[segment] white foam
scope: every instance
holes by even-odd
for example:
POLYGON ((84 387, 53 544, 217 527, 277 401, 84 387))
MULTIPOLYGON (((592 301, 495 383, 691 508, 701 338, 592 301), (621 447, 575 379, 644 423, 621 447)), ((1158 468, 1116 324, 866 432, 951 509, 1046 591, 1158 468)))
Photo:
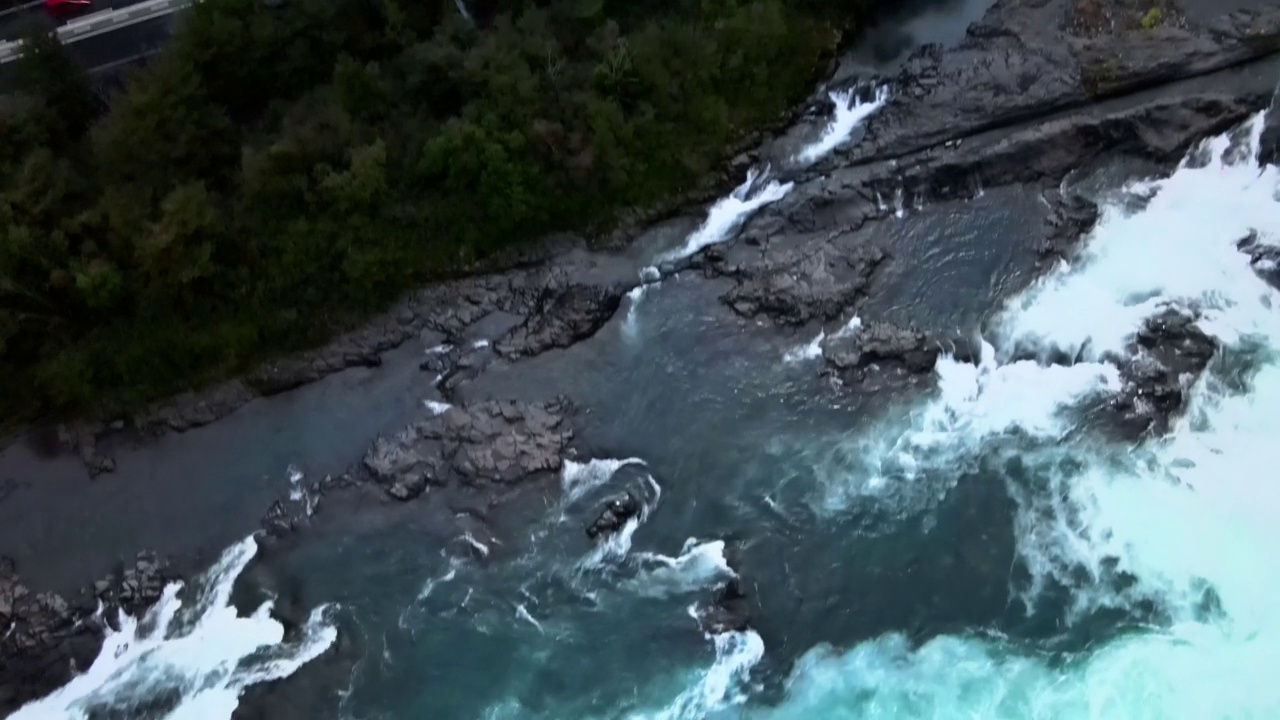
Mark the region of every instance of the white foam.
POLYGON ((704 720, 710 713, 743 703, 746 698, 744 689, 751 670, 763 659, 765 648, 762 638, 752 630, 708 636, 715 649, 715 660, 707 670, 701 672, 686 689, 667 706, 656 712, 636 713, 628 716, 634 720, 704 720))
POLYGON ((780 183, 775 180, 763 181, 768 174, 752 167, 748 173, 746 180, 725 197, 713 204, 701 226, 686 238, 685 242, 681 247, 662 256, 661 260, 670 261, 691 256, 706 247, 725 241, 744 221, 761 208, 785 197, 793 187, 793 183, 780 183))
POLYGON ((636 563, 642 568, 641 574, 629 583, 638 594, 653 597, 662 597, 705 590, 725 580, 736 577, 725 556, 726 543, 722 540, 701 541, 691 537, 685 543, 679 555, 675 557, 654 553, 640 553, 635 556, 636 563))
POLYGON ((638 309, 642 300, 649 291, 662 285, 661 280, 636 286, 627 292, 628 306, 622 327, 624 336, 631 340, 639 338, 638 309))
POLYGON ((888 86, 879 86, 872 99, 867 102, 857 98, 855 93, 849 90, 836 91, 829 93, 829 98, 834 106, 834 113, 818 139, 801 150, 796 157, 797 162, 808 164, 820 159, 848 140, 856 128, 865 122, 868 118, 887 104, 890 96, 888 86))
POLYGON ((893 505, 898 516, 906 516, 939 501, 954 480, 956 468, 970 465, 974 446, 992 437, 1011 434, 1050 440, 1065 438, 1075 427, 1075 421, 1063 411, 1091 397, 1121 389, 1118 369, 1102 362, 1043 367, 1029 360, 1000 365, 991 345, 985 345, 981 360, 977 366, 944 355, 937 361, 938 390, 934 396, 902 417, 886 422, 873 432, 850 434, 829 447, 811 447, 806 451, 818 477, 814 509, 823 514, 841 514, 852 504, 873 499, 893 505))
MULTIPOLYGON (((815 338, 805 344, 788 350, 784 355, 784 362, 795 363, 821 358, 823 354, 823 347, 828 338, 824 329, 820 329, 815 338)), ((829 339, 838 339, 852 336, 862 329, 862 321, 859 316, 855 315, 831 335, 829 339)))
MULTIPOLYGON (((1014 302, 1000 329, 1005 348, 1019 344, 1058 348, 1073 356, 1082 351, 1087 359, 1097 359, 1107 352, 1123 352, 1126 343, 1144 319, 1167 304, 1200 309, 1206 315, 1201 327, 1228 342, 1256 329, 1257 316, 1232 312, 1232 308, 1255 305, 1263 289, 1255 278, 1240 283, 1242 255, 1233 243, 1255 229, 1263 240, 1274 239, 1280 230, 1280 215, 1272 198, 1275 170, 1260 171, 1253 163, 1224 164, 1220 158, 1231 148, 1228 136, 1210 139, 1205 149, 1215 159, 1199 169, 1184 165, 1168 179, 1133 183, 1126 189, 1130 195, 1149 198, 1144 209, 1134 213, 1121 204, 1104 206, 1101 222, 1074 265, 1047 276, 1014 302)), ((1248 128, 1255 148, 1261 129, 1261 122, 1248 128)))
POLYGON ((833 336, 833 338, 840 338, 854 335, 861 330, 863 323, 859 315, 853 315, 833 336))
POLYGON ((483 558, 487 558, 491 551, 489 547, 484 543, 475 538, 470 532, 467 532, 459 539, 477 551, 483 558))
POLYGON ((578 572, 588 572, 617 563, 627 557, 631 550, 634 534, 660 502, 662 493, 661 487, 653 477, 646 474, 645 478, 649 491, 649 497, 636 498, 641 502, 640 512, 626 521, 622 527, 600 539, 588 553, 576 565, 578 572))
POLYGON ((424 400, 423 403, 424 407, 433 415, 441 415, 453 407, 451 404, 432 400, 424 400))
POLYGON ((570 505, 592 490, 606 483, 618 470, 627 465, 635 464, 644 465, 644 460, 633 457, 624 459, 593 459, 585 463, 569 460, 564 460, 561 476, 564 505, 570 505))
MULTIPOLYGON (((1257 366, 1244 391, 1209 374, 1192 387, 1188 410, 1168 436, 1128 449, 1097 436, 1066 443, 1054 440, 1056 409, 1047 396, 1069 397, 1091 381, 1032 363, 993 364, 997 373, 1009 367, 1006 390, 994 393, 981 413, 934 438, 937 454, 974 457, 1002 450, 984 441, 987 431, 1013 421, 1034 430, 1026 449, 1016 453, 1031 480, 1008 479, 1019 509, 1015 527, 1018 553, 1034 578, 1026 594, 1033 603, 1038 589, 1052 583, 1070 587, 1074 597, 1061 622, 1069 624, 1096 607, 1132 608, 1138 600, 1154 604, 1168 621, 1099 640, 1076 657, 1053 659, 1005 639, 975 635, 941 636, 917 647, 892 634, 842 652, 817 647, 797 664, 782 704, 747 715, 756 718, 916 718, 1175 719, 1280 717, 1280 695, 1272 676, 1280 660, 1280 568, 1272 550, 1280 544, 1280 483, 1274 475, 1280 456, 1280 317, 1275 310, 1280 294, 1258 279, 1234 244, 1252 229, 1268 240, 1280 229, 1276 168, 1260 169, 1225 136, 1209 140, 1194 167, 1185 162, 1170 178, 1129 187, 1150 198, 1137 213, 1108 206, 1080 262, 1059 269, 1005 309, 995 356, 1037 346, 1085 356, 1088 372, 1104 373, 1103 353, 1120 350, 1146 317, 1167 303, 1200 308, 1202 328, 1219 338, 1229 355, 1249 352, 1257 366)), ((981 374, 942 363, 942 395, 967 396, 981 374)), ((1246 150, 1257 150, 1262 116, 1248 125, 1246 150)))
POLYGON ((817 359, 822 357, 822 343, 826 338, 825 331, 820 329, 818 333, 813 339, 806 343, 788 350, 784 355, 784 362, 791 363, 797 363, 809 360, 817 359))
POLYGON ((541 633, 545 634, 545 631, 541 623, 532 616, 524 604, 518 604, 516 607, 516 617, 527 622, 537 629, 541 633))
POLYGON ((290 501, 296 501, 302 500, 305 492, 301 485, 301 481, 305 478, 301 469, 295 465, 290 464, 287 469, 287 475, 290 486, 290 501))
POLYGON ((429 578, 424 584, 417 597, 420 600, 428 598, 434 591, 437 586, 454 580, 457 576, 458 565, 457 561, 451 561, 449 569, 443 576, 429 578))
POLYGON ((298 639, 285 643, 284 627, 270 616, 271 602, 264 603, 251 615, 241 618, 229 603, 232 586, 258 550, 252 536, 230 547, 205 576, 205 585, 189 608, 178 597, 181 583, 168 585, 156 605, 139 621, 122 613, 119 631, 108 631, 100 653, 89 669, 52 694, 19 709, 9 720, 85 720, 100 708, 163 702, 176 695, 176 703, 164 717, 171 720, 229 720, 243 691, 251 685, 286 677, 330 647, 338 635, 331 619, 335 606, 323 604, 311 613, 298 639))

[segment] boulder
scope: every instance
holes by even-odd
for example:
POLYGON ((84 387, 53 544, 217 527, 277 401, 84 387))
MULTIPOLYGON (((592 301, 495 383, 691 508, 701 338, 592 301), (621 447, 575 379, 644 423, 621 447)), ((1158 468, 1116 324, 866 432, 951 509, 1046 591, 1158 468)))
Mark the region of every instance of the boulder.
POLYGON ((590 539, 595 540, 608 536, 622 529, 628 521, 639 515, 643 509, 643 504, 629 492, 608 501, 604 509, 594 521, 585 530, 590 539))
POLYGON ((912 374, 923 374, 931 372, 941 351, 941 347, 924 333, 881 322, 870 322, 851 332, 837 334, 825 340, 822 345, 823 358, 829 368, 835 371, 842 377, 859 377, 861 373, 872 367, 894 366, 912 374))
POLYGON ((100 649, 106 621, 113 619, 119 610, 138 617, 159 599, 165 585, 176 577, 167 564, 152 553, 143 552, 117 574, 90 584, 73 602, 51 592, 34 592, 23 584, 12 559, 0 558, 0 715, 6 716, 25 703, 48 694, 69 681, 74 674, 88 668, 100 649))
POLYGON ((1130 355, 1120 366, 1123 388, 1111 402, 1111 408, 1119 414, 1120 427, 1126 435, 1158 434, 1166 431, 1172 420, 1184 407, 1188 388, 1204 370, 1218 349, 1217 342, 1197 327, 1195 314, 1170 308, 1147 320, 1129 348, 1130 355))
POLYGON ((745 317, 765 315, 780 323, 799 326, 813 320, 831 320, 853 305, 864 294, 877 267, 886 259, 887 255, 880 247, 865 243, 846 244, 835 242, 842 233, 837 233, 831 240, 799 256, 789 252, 767 253, 760 262, 750 267, 737 268, 734 272, 739 278, 739 284, 721 299, 738 314, 745 317))
POLYGON ((1256 231, 1237 242, 1237 248, 1250 256, 1250 264, 1255 274, 1273 287, 1280 289, 1280 247, 1262 243, 1256 231))
POLYGON ((547 290, 540 299, 534 312, 525 322, 513 329, 495 344, 495 350, 504 357, 511 358, 533 356, 554 348, 568 347, 595 334, 617 312, 623 293, 619 288, 593 285, 575 285, 559 290, 547 290))
POLYGON ((746 630, 750 627, 751 612, 748 597, 741 589, 739 581, 735 578, 728 581, 716 591, 710 604, 698 608, 695 612, 699 626, 704 633, 713 635, 746 630))
POLYGON ((445 486, 457 483, 480 487, 518 483, 536 474, 560 471, 563 455, 574 435, 567 419, 568 408, 565 402, 529 403, 510 401, 485 401, 463 406, 452 406, 443 412, 414 423, 393 437, 377 439, 364 458, 363 466, 393 499, 410 501, 432 485, 445 486))

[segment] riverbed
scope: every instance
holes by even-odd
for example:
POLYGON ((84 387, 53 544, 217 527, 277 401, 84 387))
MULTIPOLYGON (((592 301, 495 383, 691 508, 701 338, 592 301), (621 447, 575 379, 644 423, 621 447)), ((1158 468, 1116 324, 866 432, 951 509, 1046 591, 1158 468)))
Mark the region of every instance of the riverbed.
MULTIPOLYGON (((515 362, 497 361, 449 390, 452 404, 568 397, 574 405, 576 458, 464 535, 442 521, 457 505, 389 503, 354 494, 348 507, 324 506, 299 537, 266 548, 248 537, 273 499, 357 463, 373 440, 447 404, 435 375, 418 367, 442 342, 430 333, 387 354, 380 368, 348 370, 281 396, 254 401, 223 421, 162 439, 114 447, 118 471, 90 481, 77 461, 23 440, 0 454, 0 478, 12 478, 0 507, 0 543, 32 586, 70 593, 120 559, 152 546, 211 570, 201 597, 162 601, 148 621, 177 628, 163 637, 124 625, 89 674, 15 718, 62 718, 96 705, 135 717, 241 718, 652 718, 1235 718, 1280 716, 1280 698, 1264 675, 1280 661, 1280 621, 1267 599, 1280 579, 1268 555, 1280 493, 1267 478, 1277 461, 1270 408, 1279 401, 1280 298, 1235 243, 1252 232, 1264 242, 1280 241, 1277 169, 1256 166, 1263 119, 1257 115, 1197 148, 1181 166, 1158 169, 1117 156, 1074 173, 1065 187, 1099 203, 1099 223, 1067 258, 1045 258, 1037 236, 1047 210, 1043 187, 1010 185, 938 202, 883 199, 885 211, 853 232, 899 259, 876 274, 864 300, 834 321, 785 326, 740 314, 719 299, 733 282, 684 271, 638 287, 591 339, 515 362), (1191 311, 1219 349, 1167 434, 1131 439, 1107 434, 1087 415, 1121 384, 1118 358, 1146 317, 1167 306, 1191 311), (820 339, 855 333, 872 321, 976 341, 973 361, 943 353, 923 378, 860 387, 825 369, 820 339), (704 634, 695 616, 732 579, 751 600, 750 627, 704 634), (641 497, 645 511, 600 544, 582 533, 608 497, 641 497), (1026 359, 1027 346, 1073 359, 1067 364, 1026 359)), ((713 209, 662 223, 611 259, 637 274, 680 254, 716 213, 713 209)), ((916 42, 952 39, 990 3, 964 3, 893 23, 916 42)), ((901 62, 902 54, 861 47, 845 67, 901 62)), ((505 328, 496 315, 466 339, 479 352, 505 328)), ((745 182, 747 203, 770 188, 745 182)), ((733 243, 735 224, 716 240, 733 243)))

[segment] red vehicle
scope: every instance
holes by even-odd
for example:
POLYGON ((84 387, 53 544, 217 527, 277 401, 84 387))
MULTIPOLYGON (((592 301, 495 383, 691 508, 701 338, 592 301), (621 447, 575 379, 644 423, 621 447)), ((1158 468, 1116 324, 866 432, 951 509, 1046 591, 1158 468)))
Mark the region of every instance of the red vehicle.
POLYGON ((44 6, 46 11, 51 15, 57 18, 64 18, 79 14, 91 8, 92 4, 92 0, 44 0, 44 6))

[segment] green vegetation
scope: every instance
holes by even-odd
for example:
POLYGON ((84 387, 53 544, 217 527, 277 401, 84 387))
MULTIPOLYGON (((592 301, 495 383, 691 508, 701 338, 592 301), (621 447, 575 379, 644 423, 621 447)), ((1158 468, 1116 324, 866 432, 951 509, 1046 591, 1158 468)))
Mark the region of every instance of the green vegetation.
POLYGON ((719 163, 730 141, 770 120, 807 92, 841 35, 875 0, 472 0, 468 22, 449 0, 205 0, 191 10, 183 29, 152 65, 130 77, 123 90, 100 102, 57 42, 44 35, 27 39, 15 95, 0 99, 0 411, 8 420, 131 406, 249 368, 271 354, 319 343, 336 330, 391 302, 407 288, 504 248, 557 231, 607 223, 619 209, 649 204, 689 187, 719 163))
POLYGON ((1157 7, 1152 7, 1143 16, 1141 22, 1142 29, 1151 30, 1163 24, 1164 18, 1163 11, 1157 7))

